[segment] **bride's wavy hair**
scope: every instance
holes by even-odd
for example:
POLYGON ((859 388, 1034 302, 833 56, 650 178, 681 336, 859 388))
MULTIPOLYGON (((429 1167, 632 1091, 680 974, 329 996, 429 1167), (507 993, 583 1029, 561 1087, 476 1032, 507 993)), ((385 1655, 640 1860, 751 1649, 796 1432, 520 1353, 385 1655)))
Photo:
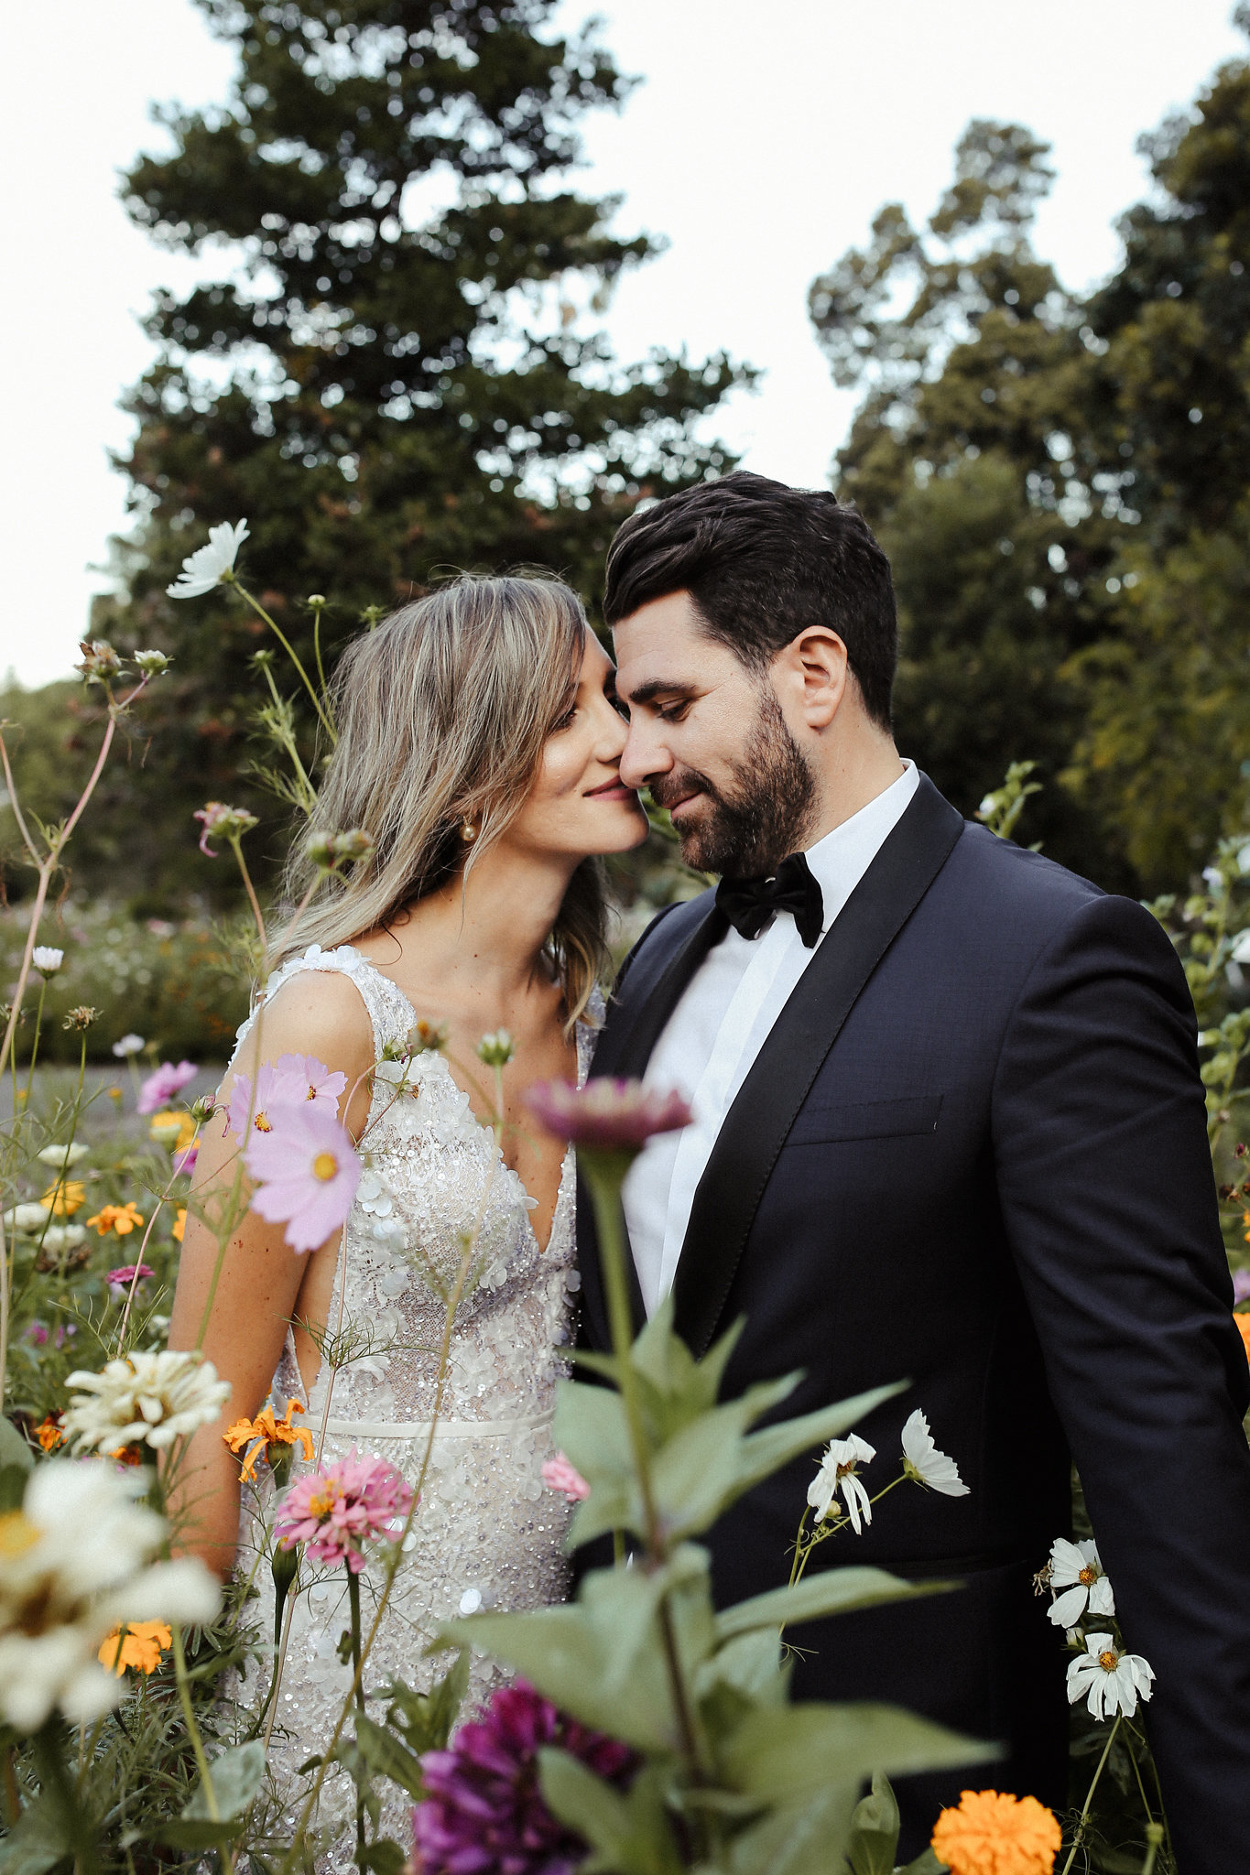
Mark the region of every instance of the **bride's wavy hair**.
MULTIPOLYGON (((347 646, 330 687, 340 737, 325 774, 306 837, 363 827, 373 838, 374 850, 343 879, 332 877, 319 886, 302 916, 275 939, 269 962, 278 964, 316 942, 328 949, 394 921, 407 907, 473 866, 513 822, 531 791, 548 737, 575 696, 589 626, 580 599, 555 577, 482 577, 463 575, 395 613, 347 646), (471 846, 461 836, 466 820, 479 829, 471 846)), ((601 863, 592 857, 575 870, 548 942, 552 966, 563 987, 567 1026, 583 1015, 597 979, 608 969, 606 888, 601 863)), ((301 840, 289 858, 283 896, 294 905, 314 886, 318 872, 301 840)))

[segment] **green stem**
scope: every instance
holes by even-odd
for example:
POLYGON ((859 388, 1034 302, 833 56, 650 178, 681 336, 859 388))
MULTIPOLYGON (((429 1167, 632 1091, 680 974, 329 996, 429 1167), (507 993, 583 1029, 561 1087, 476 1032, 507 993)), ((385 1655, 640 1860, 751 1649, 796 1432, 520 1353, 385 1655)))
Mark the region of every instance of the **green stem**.
POLYGON ((1141 1875, 1153 1875, 1156 1858, 1164 1837, 1164 1825, 1152 1821, 1147 1827, 1147 1853, 1142 1866, 1141 1875))
POLYGON ((269 627, 284 647, 309 695, 323 728, 330 740, 331 748, 337 744, 337 737, 332 723, 318 693, 293 647, 268 611, 231 573, 224 582, 232 585, 269 627))
POLYGON ((74 1791, 60 1746, 62 1731, 55 1721, 49 1721, 36 1733, 33 1744, 41 1787, 53 1796, 72 1846, 76 1875, 96 1875, 98 1864, 95 1836, 74 1791))
MULTIPOLYGON (((353 1689, 358 1712, 364 1715, 365 1705, 362 1678, 361 1643, 362 1639, 359 1577, 348 1563, 347 1570, 353 1676, 353 1689)), ((365 1815, 363 1794, 358 1788, 356 1810, 357 1851, 363 1851, 365 1844, 365 1815)))
POLYGON ((1117 1714, 1088 1790, 1078 1821, 1072 1845, 1060 1875, 1068 1875, 1085 1833, 1093 1797, 1120 1725, 1123 1714, 1117 1714))
POLYGON ((181 1627, 174 1622, 171 1627, 176 1680, 179 1698, 200 1776, 210 1820, 221 1821, 214 1788, 200 1732, 194 1716, 190 1694, 181 1627))
POLYGON ((3 1748, 3 1796, 6 1824, 10 1829, 17 1823, 22 1809, 20 1789, 16 1776, 14 1746, 10 1743, 3 1748))
POLYGON ((34 1033, 26 1083, 26 1102, 29 1106, 39 1042, 47 988, 47 980, 41 976, 41 982, 36 1014, 34 1033))
POLYGON ((323 608, 317 605, 314 609, 314 650, 319 682, 323 697, 328 687, 322 659, 321 642, 321 624, 323 608))

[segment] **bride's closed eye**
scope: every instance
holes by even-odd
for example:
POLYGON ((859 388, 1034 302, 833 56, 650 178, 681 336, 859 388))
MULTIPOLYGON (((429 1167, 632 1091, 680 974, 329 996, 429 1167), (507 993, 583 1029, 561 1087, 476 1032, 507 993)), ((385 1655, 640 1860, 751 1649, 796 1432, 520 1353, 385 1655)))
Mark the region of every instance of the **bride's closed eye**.
POLYGON ((556 734, 570 727, 579 711, 576 702, 551 725, 550 734, 556 734))

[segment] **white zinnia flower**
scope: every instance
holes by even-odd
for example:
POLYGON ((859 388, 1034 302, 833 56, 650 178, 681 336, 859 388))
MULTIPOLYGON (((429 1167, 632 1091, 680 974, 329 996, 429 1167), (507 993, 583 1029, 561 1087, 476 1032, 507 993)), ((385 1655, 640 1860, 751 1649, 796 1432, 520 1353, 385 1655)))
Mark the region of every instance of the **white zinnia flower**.
POLYGON ((872 1461, 876 1450, 856 1434, 851 1434, 845 1439, 831 1441, 820 1461, 819 1470, 808 1491, 808 1503, 816 1512, 817 1522, 822 1521, 837 1508, 837 1493, 841 1490, 851 1524, 858 1535, 861 1531, 861 1515, 864 1524, 871 1524, 871 1505, 865 1487, 857 1474, 857 1466, 872 1461))
POLYGON ((239 548, 249 532, 246 519, 236 524, 221 523, 209 529, 209 542, 184 559, 177 581, 166 588, 169 597, 184 599, 204 595, 220 583, 224 574, 232 572, 239 548))
POLYGON ((52 947, 37 946, 32 951, 32 962, 36 970, 46 979, 56 974, 60 969, 64 960, 64 950, 52 947))
POLYGON ((909 1416, 902 1433, 902 1446, 904 1457, 904 1474, 918 1483, 945 1495, 960 1496, 969 1494, 969 1487, 961 1481, 955 1461, 934 1446, 926 1416, 918 1409, 909 1416))
POLYGON ((43 1206, 37 1203, 22 1203, 4 1212, 4 1222, 9 1229, 27 1233, 41 1233, 49 1215, 43 1206))
POLYGON ((1048 1612, 1049 1619, 1056 1625, 1071 1630, 1085 1615, 1107 1617, 1115 1614, 1115 1603, 1111 1585, 1102 1568, 1096 1544, 1091 1539, 1074 1544, 1064 1539, 1056 1539, 1052 1546, 1049 1579, 1051 1588, 1059 1590, 1048 1612))
POLYGON ((54 1169, 71 1168, 87 1155, 89 1149, 81 1144, 71 1143, 67 1145, 59 1144, 48 1146, 40 1150, 36 1156, 40 1162, 54 1169))
POLYGON ((1074 1704, 1087 1694, 1087 1707, 1093 1717, 1102 1719, 1122 1710, 1130 1718, 1136 1711, 1139 1696, 1144 1701, 1151 1697, 1154 1673, 1142 1655, 1117 1652, 1112 1635, 1105 1633, 1088 1633, 1084 1638, 1087 1652, 1070 1663, 1067 1674, 1067 1690, 1070 1703, 1074 1704))
POLYGON ((110 1361, 99 1374, 80 1370, 70 1375, 66 1385, 79 1388, 64 1416, 63 1431, 78 1450, 109 1452, 138 1441, 159 1450, 172 1444, 175 1439, 215 1420, 230 1394, 230 1384, 219 1380, 214 1366, 195 1352, 163 1350, 134 1353, 130 1358, 110 1361))
POLYGON ((45 1251, 55 1254, 77 1248, 85 1241, 87 1233, 83 1226, 71 1224, 65 1225, 50 1224, 42 1234, 42 1244, 45 1251))
POLYGON ((135 1033, 129 1033, 113 1044, 112 1051, 116 1058, 124 1059, 141 1052, 146 1045, 145 1038, 135 1033))
POLYGON ((119 1702, 125 1685, 101 1666, 96 1656, 102 1641, 122 1622, 152 1619, 195 1623, 213 1619, 220 1602, 219 1588, 203 1565, 190 1559, 151 1564, 167 1528, 159 1515, 135 1501, 146 1488, 141 1474, 94 1462, 52 1460, 35 1467, 26 1486, 22 1509, 0 1517, 0 1718, 23 1733, 38 1729, 57 1706, 72 1723, 86 1724, 119 1702))

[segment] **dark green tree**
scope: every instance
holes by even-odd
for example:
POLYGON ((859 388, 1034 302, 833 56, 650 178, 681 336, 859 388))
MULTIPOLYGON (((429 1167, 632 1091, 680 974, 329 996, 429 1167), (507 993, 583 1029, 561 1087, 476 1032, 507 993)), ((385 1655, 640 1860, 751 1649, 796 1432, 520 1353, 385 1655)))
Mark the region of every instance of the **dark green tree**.
POLYGON ((122 552, 131 597, 98 607, 95 628, 126 643, 156 644, 177 659, 133 805, 160 826, 151 855, 178 854, 178 885, 207 883, 211 867, 187 847, 188 811, 210 794, 237 793, 254 691, 246 664, 266 628, 223 592, 179 606, 164 596, 181 560, 219 520, 250 520, 241 571, 311 665, 308 594, 327 594, 327 653, 358 627, 362 610, 404 602, 449 569, 538 565, 565 573, 594 602, 610 534, 634 503, 730 466, 723 449, 696 440, 696 423, 741 376, 721 355, 698 365, 660 352, 625 370, 614 363, 592 320, 621 271, 657 251, 650 237, 620 238, 607 226, 618 203, 577 194, 563 180, 578 156, 578 122, 589 109, 619 104, 629 87, 597 40, 548 37, 552 0, 197 0, 217 34, 238 48, 239 72, 228 102, 207 113, 162 112, 175 152, 139 161, 125 182, 128 211, 160 244, 180 253, 222 252, 222 277, 183 296, 161 293, 147 323, 160 357, 128 399, 140 429, 123 467, 132 479, 138 527, 122 552))

